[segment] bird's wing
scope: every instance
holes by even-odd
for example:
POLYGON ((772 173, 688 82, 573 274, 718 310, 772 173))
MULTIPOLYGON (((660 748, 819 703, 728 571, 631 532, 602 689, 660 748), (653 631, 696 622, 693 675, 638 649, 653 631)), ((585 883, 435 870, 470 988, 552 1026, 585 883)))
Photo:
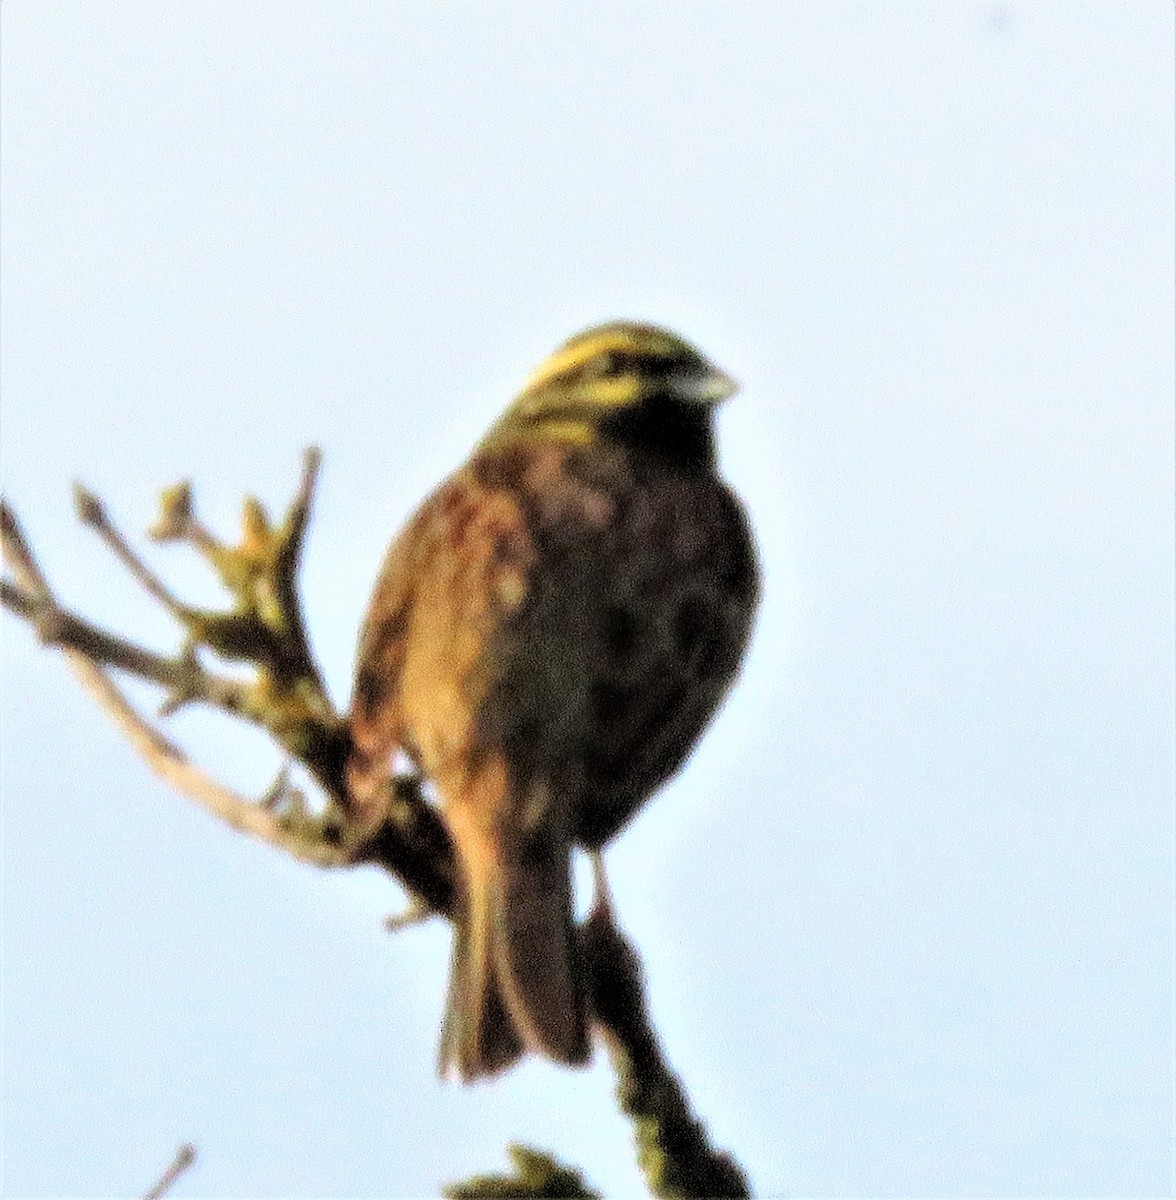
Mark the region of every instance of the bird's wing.
POLYGON ((382 816, 384 787, 391 770, 392 758, 398 750, 407 750, 401 708, 401 678, 418 561, 424 548, 427 521, 422 508, 386 553, 360 634, 349 720, 353 748, 347 765, 348 788, 355 815, 363 824, 375 826, 382 816))
POLYGON ((446 772, 448 761, 474 753, 476 716, 489 678, 501 624, 525 597, 532 549, 518 494, 499 480, 482 480, 468 465, 449 478, 425 501, 388 552, 379 575, 360 636, 350 718, 353 748, 348 767, 349 788, 357 817, 377 820, 393 756, 398 750, 406 753, 431 778, 446 772))

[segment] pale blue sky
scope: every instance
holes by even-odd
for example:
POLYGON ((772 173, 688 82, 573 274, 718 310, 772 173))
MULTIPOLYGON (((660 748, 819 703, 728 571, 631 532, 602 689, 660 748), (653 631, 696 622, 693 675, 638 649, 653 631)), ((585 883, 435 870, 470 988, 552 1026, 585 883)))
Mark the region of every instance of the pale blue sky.
MULTIPOLYGON (((578 327, 621 315, 675 326, 745 384, 720 420, 723 469, 749 504, 766 565, 766 602, 743 680, 694 758, 609 853, 619 911, 646 957, 654 1017, 701 1113, 765 1196, 1156 1196, 1173 1189, 1173 12, 1170 3, 634 4, 59 4, 6 0, 3 22, 3 484, 67 600, 165 647, 170 630, 71 520, 69 483, 85 479, 132 531, 149 524, 158 487, 190 476, 207 519, 229 531, 243 491, 284 503, 305 444, 321 444, 326 461, 303 581, 313 636, 338 699, 346 698, 356 628, 384 545, 425 491, 459 461, 534 364, 578 327)), ((186 1138, 201 1152, 176 1197, 434 1195, 440 1182, 501 1165, 510 1139, 552 1148, 612 1196, 637 1188, 627 1127, 614 1112, 607 1066, 576 1074, 532 1062, 493 1086, 462 1090, 432 1076, 449 945, 441 922, 389 938, 379 922, 401 899, 377 874, 323 876, 223 829, 151 777, 49 653, 3 619, 3 1194, 105 1197, 140 1192, 186 1138)), ((232 781, 261 790, 277 760, 233 728, 184 715, 174 730, 232 781)), ((214 594, 180 550, 155 551, 176 586, 214 594)))

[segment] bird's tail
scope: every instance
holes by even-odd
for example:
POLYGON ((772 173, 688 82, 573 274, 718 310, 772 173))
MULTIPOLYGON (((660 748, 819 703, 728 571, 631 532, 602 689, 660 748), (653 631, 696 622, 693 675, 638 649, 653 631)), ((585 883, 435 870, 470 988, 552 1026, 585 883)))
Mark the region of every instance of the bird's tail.
POLYGON ((569 1065, 585 1063, 589 1055, 584 988, 577 956, 572 904, 569 821, 554 806, 544 787, 535 785, 519 798, 508 796, 504 771, 483 771, 459 799, 446 797, 445 814, 457 850, 463 887, 455 938, 450 989, 439 1054, 439 1070, 443 1075, 453 1069, 463 1082, 502 1071, 529 1050, 569 1065))

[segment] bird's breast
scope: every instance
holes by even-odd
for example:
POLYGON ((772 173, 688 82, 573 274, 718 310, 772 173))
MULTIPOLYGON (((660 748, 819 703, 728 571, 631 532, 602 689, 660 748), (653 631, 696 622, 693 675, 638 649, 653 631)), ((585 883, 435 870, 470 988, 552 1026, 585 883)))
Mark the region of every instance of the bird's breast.
POLYGON ((406 731, 425 771, 439 780, 465 770, 490 751, 503 756, 521 791, 535 776, 544 779, 569 800, 580 840, 592 846, 607 839, 688 754, 728 687, 744 649, 757 596, 754 551, 739 504, 711 471, 687 474, 615 449, 532 444, 483 451, 431 497, 416 520, 415 590, 408 621, 400 696, 406 731))
POLYGON ((501 749, 520 777, 537 773, 575 795, 581 839, 593 845, 608 838, 642 800, 680 764, 713 714, 737 668, 748 635, 756 594, 754 554, 740 506, 713 472, 688 475, 617 452, 551 449, 485 463, 481 479, 511 496, 526 532, 525 588, 520 603, 502 612, 485 648, 485 672, 474 719, 480 736, 501 749))

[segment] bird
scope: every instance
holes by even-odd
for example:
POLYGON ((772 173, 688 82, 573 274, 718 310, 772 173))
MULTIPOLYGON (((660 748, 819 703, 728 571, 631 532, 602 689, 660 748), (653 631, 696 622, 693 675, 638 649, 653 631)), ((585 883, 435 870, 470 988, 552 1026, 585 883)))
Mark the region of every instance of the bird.
POLYGON ((756 549, 746 510, 718 473, 714 412, 737 388, 734 380, 673 331, 640 321, 611 321, 574 335, 541 364, 461 466, 426 499, 387 552, 360 632, 349 721, 351 747, 345 773, 354 819, 370 830, 381 822, 394 765, 405 760, 430 783, 455 853, 458 882, 451 975, 437 1068, 466 1082, 497 1075, 531 1052, 572 1067, 590 1059, 589 1012, 575 931, 571 867, 573 848, 599 852, 688 756, 733 682, 747 648, 761 588, 756 549))

